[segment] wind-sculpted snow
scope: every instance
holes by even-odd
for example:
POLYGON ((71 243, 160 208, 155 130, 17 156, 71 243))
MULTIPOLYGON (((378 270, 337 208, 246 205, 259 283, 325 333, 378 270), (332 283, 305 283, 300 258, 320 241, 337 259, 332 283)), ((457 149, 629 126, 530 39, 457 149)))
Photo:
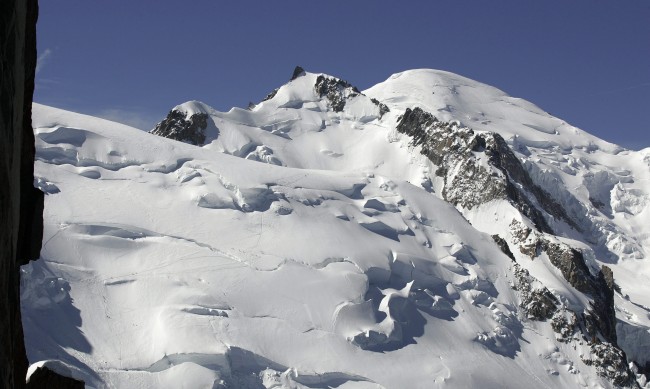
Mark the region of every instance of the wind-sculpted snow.
POLYGON ((589 136, 527 103, 475 82, 442 72, 414 71, 395 76, 364 94, 337 78, 298 70, 289 82, 257 105, 221 113, 200 102, 189 102, 173 108, 187 117, 206 114, 205 145, 200 147, 94 118, 34 105, 36 142, 35 185, 47 192, 42 259, 23 268, 22 307, 30 362, 57 361, 93 388, 161 387, 274 388, 588 387, 635 386, 647 361, 648 302, 638 281, 644 271, 647 237, 641 220, 648 213, 643 158, 589 136), (406 111, 419 107, 431 117, 407 131, 397 128, 406 111), (439 123, 440 145, 427 143, 432 132, 418 132, 439 123), (634 163, 619 164, 627 154, 634 163), (517 126, 504 115, 516 115, 517 126))
MULTIPOLYGON (((412 144, 423 144, 427 135, 425 128, 442 127, 434 123, 433 118, 442 123, 457 124, 447 143, 438 136, 432 136, 434 153, 452 161, 448 154, 458 155, 458 147, 471 138, 462 134, 498 134, 512 151, 504 154, 512 154, 524 168, 524 173, 509 166, 499 172, 491 172, 497 164, 481 162, 482 148, 467 144, 473 155, 466 154, 455 163, 450 164, 431 154, 431 144, 425 144, 418 150, 428 156, 435 166, 432 170, 443 176, 422 187, 433 189, 456 204, 470 222, 480 230, 503 237, 514 246, 525 244, 516 238, 517 232, 510 228, 512 222, 521 220, 523 214, 524 224, 531 222, 540 229, 571 240, 565 242, 578 250, 594 264, 598 262, 607 264, 613 272, 613 278, 620 293, 613 297, 621 310, 638 312, 634 323, 642 328, 648 326, 647 296, 650 291, 643 280, 649 277, 644 259, 648 254, 648 195, 650 189, 647 184, 650 172, 645 151, 633 152, 605 142, 565 123, 529 103, 513 98, 494 88, 450 73, 423 69, 399 73, 363 93, 385 102, 393 112, 405 112, 417 108, 433 114, 431 120, 419 124, 420 131, 404 131, 412 144), (494 199, 500 197, 497 184, 482 185, 483 182, 500 181, 505 184, 514 179, 520 183, 506 193, 521 192, 525 195, 515 199, 510 196, 511 205, 494 199), (555 217, 545 219, 551 228, 546 230, 534 213, 541 209, 555 217), (535 197, 536 201, 528 202, 525 197, 535 197)), ((523 262, 534 277, 547 280, 549 275, 538 266, 529 266, 523 262)), ((632 354, 638 354, 638 350, 622 339, 620 344, 632 354)), ((521 252, 540 249, 521 245, 521 252)), ((644 365, 644 358, 632 360, 644 365)), ((611 321, 612 311, 605 315, 611 321)))

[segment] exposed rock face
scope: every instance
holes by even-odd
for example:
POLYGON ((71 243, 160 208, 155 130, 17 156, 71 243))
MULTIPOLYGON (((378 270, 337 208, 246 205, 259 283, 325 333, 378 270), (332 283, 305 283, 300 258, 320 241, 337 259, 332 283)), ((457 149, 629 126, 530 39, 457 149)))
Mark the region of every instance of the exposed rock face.
MULTIPOLYGON (((589 269, 581 252, 565 244, 551 242, 541 234, 517 223, 513 223, 510 228, 521 252, 533 259, 542 253, 546 253, 551 263, 559 269, 565 279, 577 290, 592 298, 590 306, 585 312, 574 312, 565 307, 557 307, 552 310, 543 310, 552 315, 552 325, 559 341, 566 342, 574 341, 591 343, 592 355, 587 355, 583 358, 586 362, 602 367, 597 370, 601 375, 616 381, 632 379, 627 385, 633 386, 634 377, 626 363, 625 353, 618 347, 616 329, 616 316, 614 304, 614 291, 615 285, 611 269, 605 266, 594 276, 589 269), (622 356, 622 361, 614 356, 622 356), (593 354, 596 349, 602 352, 593 354), (605 346, 593 348, 601 344, 605 346), (602 355, 608 358, 602 359, 602 355)), ((528 297, 525 286, 522 292, 522 300, 526 301, 528 297)), ((549 319, 547 314, 542 317, 532 317, 536 320, 549 319)), ((526 281, 517 284, 526 286, 526 281)), ((517 278, 517 269, 514 274, 517 278)))
POLYGON ((490 164, 496 167, 508 177, 507 184, 507 191, 508 197, 514 201, 526 203, 524 207, 531 207, 530 210, 521 210, 541 229, 545 222, 541 215, 536 213, 535 209, 540 208, 549 215, 557 219, 564 221, 578 231, 580 231, 580 227, 567 215, 563 207, 554 200, 552 196, 543 189, 534 183, 532 179, 523 166, 521 162, 514 154, 506 142, 499 134, 489 132, 486 136, 486 155, 488 155, 490 164), (532 194, 532 200, 521 188, 523 188, 532 194))
MULTIPOLYGON (((577 290, 591 297, 590 307, 583 312, 574 312, 561 305, 560 301, 545 287, 517 263, 513 265, 514 283, 513 288, 518 291, 521 299, 520 307, 530 320, 545 320, 552 319, 551 323, 560 341, 590 343, 591 353, 583 358, 584 362, 597 366, 599 374, 610 379, 615 385, 634 387, 635 377, 627 365, 625 354, 617 345, 614 293, 615 284, 611 270, 605 266, 597 273, 592 274, 581 252, 564 244, 552 242, 545 238, 545 233, 553 233, 549 220, 562 220, 580 232, 580 227, 566 213, 560 204, 534 182, 520 161, 499 134, 489 132, 477 133, 457 122, 441 122, 433 115, 419 108, 409 109, 398 119, 397 131, 409 136, 413 145, 421 147, 421 152, 438 167, 436 174, 444 179, 443 198, 456 206, 469 209, 496 199, 506 199, 535 225, 534 229, 514 221, 510 227, 513 239, 520 252, 533 259, 545 251, 553 265, 558 268, 566 280, 577 290)), ((493 239, 505 254, 516 260, 505 240, 495 235, 493 239)))
POLYGON ((292 74, 291 81, 297 78, 306 74, 304 69, 302 67, 298 66, 296 66, 292 74))
POLYGON ((528 319, 540 321, 551 319, 557 310, 558 299, 552 293, 537 280, 532 277, 527 270, 515 263, 513 267, 513 273, 516 279, 515 290, 520 291, 521 301, 520 306, 527 315, 528 319))
MULTIPOLYGON (((439 120, 431 114, 418 107, 411 110, 407 108, 405 112, 399 120, 397 127, 398 132, 411 136, 413 145, 419 145, 428 146, 424 144, 428 139, 427 129, 439 120)), ((438 165, 442 161, 441 159, 437 159, 432 161, 438 165)), ((423 148, 422 153, 428 156, 427 151, 423 148)), ((432 157, 436 157, 436 155, 432 155, 432 157)))
POLYGON ((390 112, 390 110, 387 106, 376 99, 375 98, 371 98, 371 100, 379 109, 379 114, 380 118, 385 114, 389 112, 390 112))
MULTIPOLYGON (((328 77, 324 75, 319 75, 314 86, 315 91, 319 97, 325 97, 328 101, 329 107, 335 112, 343 112, 347 100, 359 96, 366 96, 347 81, 332 77, 328 77)), ((379 119, 390 110, 387 105, 374 98, 370 98, 371 102, 376 105, 379 111, 379 119)), ((300 66, 296 66, 290 79, 292 81, 307 74, 305 70, 300 66)), ((273 99, 277 94, 280 88, 276 88, 265 97, 262 102, 273 99)), ((249 111, 254 108, 256 104, 250 103, 248 107, 249 111)))
MULTIPOLYGON (((346 100, 361 95, 366 96, 357 89, 357 88, 346 81, 339 79, 327 77, 321 74, 317 79, 315 86, 316 91, 320 97, 326 97, 332 110, 336 112, 342 112, 344 109, 346 104, 346 100)), ((385 113, 390 112, 390 108, 376 99, 372 98, 371 102, 377 106, 379 110, 379 117, 381 118, 385 113)))
POLYGON ((542 240, 542 248, 547 254, 552 264, 560 270, 566 280, 570 282, 573 287, 582 292, 589 295, 593 298, 592 309, 585 315, 585 325, 587 333, 592 339, 601 336, 603 340, 616 345, 617 342, 613 284, 609 285, 601 269, 596 277, 591 274, 584 260, 582 253, 568 246, 542 240))
POLYGON ((265 101, 272 99, 276 95, 279 90, 279 88, 276 88, 265 97, 262 101, 262 102, 265 101))
POLYGON ((34 139, 31 123, 31 109, 36 61, 36 24, 38 9, 37 0, 20 1, 6 0, 0 4, 0 61, 0 169, 0 264, 0 360, 0 386, 6 388, 23 388, 27 367, 20 312, 19 289, 19 266, 39 257, 42 238, 42 222, 43 194, 33 187, 34 139))
POLYGON ((186 113, 176 110, 171 110, 166 118, 156 125, 156 127, 149 133, 183 142, 201 146, 204 144, 206 136, 204 131, 207 127, 208 114, 204 113, 194 113, 188 119, 186 113))
MULTIPOLYGON (((559 269, 565 279, 577 290, 591 297, 590 307, 583 312, 575 312, 566 307, 560 306, 556 298, 552 301, 544 299, 547 293, 536 294, 530 292, 530 285, 535 281, 529 279, 529 275, 522 276, 520 268, 515 264, 514 274, 517 280, 516 288, 520 291, 522 298, 522 307, 531 319, 538 320, 552 319, 551 323, 559 341, 567 343, 573 341, 583 344, 585 342, 590 343, 591 353, 583 357, 584 362, 596 366, 599 374, 612 380, 617 386, 634 387, 634 375, 628 367, 625 354, 617 345, 616 322, 614 303, 614 291, 615 285, 611 269, 605 266, 594 276, 589 269, 581 252, 564 244, 552 242, 539 233, 514 222, 510 228, 521 252, 529 256, 533 259, 545 252, 551 263, 559 269)), ((553 297, 549 292, 548 296, 553 297)))
POLYGON ((592 277, 581 253, 574 249, 567 246, 549 242, 542 238, 541 243, 542 248, 547 253, 552 264, 558 268, 562 273, 565 279, 575 288, 584 293, 594 294, 594 285, 592 281, 592 277))
POLYGON ((591 356, 582 360, 588 365, 594 365, 599 375, 609 378, 617 387, 625 387, 636 388, 638 387, 634 373, 628 367, 625 353, 614 345, 607 343, 595 343, 590 345, 591 351, 591 356))
POLYGON ((317 79, 315 86, 316 91, 320 97, 328 97, 330 107, 336 112, 342 112, 346 103, 346 99, 354 97, 362 93, 355 87, 343 80, 328 77, 321 75, 317 79))
MULTIPOLYGON (((0 80, 0 179, 3 183, 0 187, 0 285, 3 289, 0 294, 0 388, 24 388, 28 362, 25 353, 19 300, 20 284, 19 267, 40 256, 43 228, 43 193, 34 187, 34 137, 31 122, 31 111, 36 61, 36 24, 38 12, 37 0, 18 1, 8 0, 0 4, 0 25, 7 26, 0 30, 0 80)), ((38 373, 27 388, 84 388, 84 383, 45 369, 38 373)))
POLYGON ((541 249, 541 243, 540 234, 537 232, 519 222, 513 220, 509 226, 513 241, 514 244, 519 247, 519 251, 532 259, 536 257, 541 249))
POLYGON ((497 235, 493 235, 492 238, 502 251, 515 262, 513 265, 513 273, 515 277, 515 282, 512 289, 519 291, 521 299, 520 306, 529 319, 541 321, 552 318, 557 309, 558 300, 552 293, 537 280, 530 275, 528 271, 517 264, 514 255, 510 249, 506 240, 497 235))
POLYGON ((492 235, 492 237, 495 242, 499 247, 504 254, 505 254, 514 261, 515 261, 515 259, 514 255, 510 249, 508 245, 506 240, 502 238, 498 235, 492 235))
POLYGON ((556 335, 556 339, 561 342, 567 343, 574 339, 576 333, 578 332, 579 328, 578 318, 575 312, 565 309, 558 309, 552 317, 551 325, 556 335))
POLYGON ((502 137, 498 134, 489 132, 475 133, 472 129, 461 126, 459 122, 441 122, 431 114, 417 107, 413 109, 407 109, 399 120, 396 130, 410 136, 414 145, 421 146, 421 152, 439 167, 436 174, 444 178, 445 182, 443 197, 452 204, 469 209, 495 199, 508 199, 513 205, 534 222, 537 228, 544 232, 552 232, 544 214, 563 220, 578 229, 577 225, 567 216, 561 206, 554 201, 551 196, 533 182, 529 175, 502 137), (481 160, 488 161, 488 166, 482 165, 481 160))
POLYGON ((39 389, 43 388, 54 389, 82 389, 86 386, 83 381, 79 381, 74 379, 57 373, 53 371, 46 366, 42 366, 37 368, 30 376, 26 386, 27 389, 39 389))

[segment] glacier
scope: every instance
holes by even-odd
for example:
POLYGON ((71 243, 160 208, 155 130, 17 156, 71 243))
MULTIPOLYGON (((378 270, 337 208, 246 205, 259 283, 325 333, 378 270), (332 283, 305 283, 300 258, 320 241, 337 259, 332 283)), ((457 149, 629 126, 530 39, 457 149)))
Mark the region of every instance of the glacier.
POLYGON ((222 113, 197 100, 179 104, 149 133, 114 122, 34 104, 33 123, 36 139, 35 185, 46 193, 41 259, 21 268, 21 303, 29 364, 62 369, 91 388, 286 388, 649 387, 650 356, 650 148, 634 152, 603 141, 526 102, 490 86, 448 72, 426 69, 403 71, 366 90, 332 76, 296 69, 290 81, 256 104, 222 113))

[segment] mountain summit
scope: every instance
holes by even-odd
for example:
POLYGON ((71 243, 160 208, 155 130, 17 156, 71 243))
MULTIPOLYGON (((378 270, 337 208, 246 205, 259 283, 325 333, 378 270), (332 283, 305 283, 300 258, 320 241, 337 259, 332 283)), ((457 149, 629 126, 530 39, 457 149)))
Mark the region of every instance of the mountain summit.
POLYGON ((46 194, 44 242, 40 260, 22 267, 22 308, 29 362, 36 366, 43 361, 67 369, 89 387, 375 388, 488 387, 648 387, 645 374, 650 373, 650 225, 650 149, 635 152, 610 144, 496 88, 444 71, 421 69, 399 73, 363 92, 345 80, 296 68, 290 80, 256 104, 222 113, 197 100, 178 105, 149 133, 100 119, 35 105, 36 183, 46 194))

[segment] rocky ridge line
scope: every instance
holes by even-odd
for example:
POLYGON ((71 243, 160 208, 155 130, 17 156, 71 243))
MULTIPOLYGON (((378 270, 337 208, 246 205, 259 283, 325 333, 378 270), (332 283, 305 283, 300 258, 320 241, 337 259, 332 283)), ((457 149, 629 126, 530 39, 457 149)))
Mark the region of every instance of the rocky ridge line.
POLYGON ((408 109, 398 120, 397 131, 411 137, 413 146, 421 146, 421 152, 438 167, 435 174, 443 178, 445 183, 442 195, 445 200, 457 206, 469 209, 496 199, 508 199, 515 207, 532 221, 540 231, 550 233, 554 232, 546 220, 550 217, 563 220, 579 231, 579 228, 566 214, 560 205, 546 192, 534 183, 520 162, 500 135, 492 132, 478 133, 456 121, 448 122, 440 122, 436 117, 420 108, 408 109), (478 162, 477 154, 486 159, 492 169, 489 171, 478 162))
MULTIPOLYGON (((533 222, 536 232, 522 225, 510 226, 514 236, 522 236, 516 243, 521 252, 535 259, 542 251, 547 254, 552 264, 559 269, 564 277, 575 289, 590 296, 593 300, 585 313, 568 312, 577 318, 576 323, 555 319, 553 328, 566 339, 573 337, 578 330, 581 335, 579 342, 589 342, 592 351, 590 356, 585 356, 582 361, 596 366, 599 374, 608 378, 617 386, 632 387, 637 386, 635 375, 628 367, 625 353, 618 347, 615 328, 616 322, 614 306, 614 284, 611 270, 605 266, 595 275, 591 274, 582 253, 564 244, 555 243, 543 237, 554 232, 548 220, 562 220, 579 232, 579 227, 547 192, 535 184, 522 164, 499 134, 488 132, 479 133, 461 125, 458 121, 442 122, 433 115, 417 107, 406 111, 399 119, 395 130, 410 137, 412 146, 420 146, 420 152, 437 166, 436 175, 443 178, 444 184, 441 195, 447 201, 458 207, 470 209, 496 199, 505 199, 533 222)), ((545 320, 555 318, 558 311, 563 308, 555 296, 515 262, 512 269, 516 281, 513 287, 519 291, 522 300, 520 306, 530 320, 545 320), (541 286, 535 288, 531 286, 537 283, 541 286)), ((496 236, 495 241, 506 255, 515 258, 504 239, 496 236)))

